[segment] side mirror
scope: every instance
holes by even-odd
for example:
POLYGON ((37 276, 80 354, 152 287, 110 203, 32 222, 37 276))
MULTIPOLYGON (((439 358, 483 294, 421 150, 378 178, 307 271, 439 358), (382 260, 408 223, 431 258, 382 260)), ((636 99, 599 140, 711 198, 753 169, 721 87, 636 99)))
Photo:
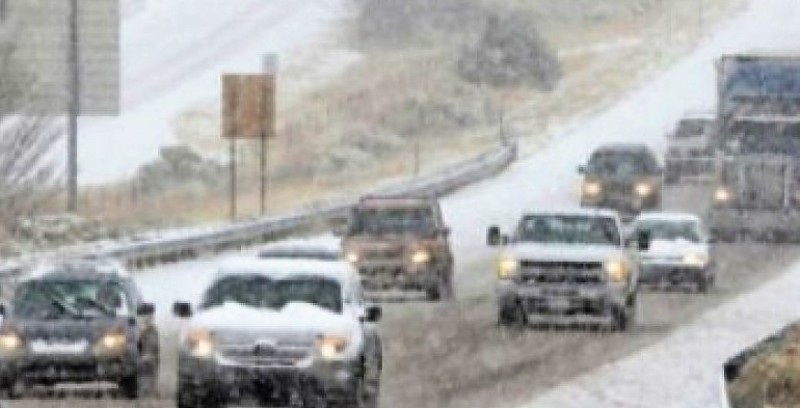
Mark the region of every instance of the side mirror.
POLYGON ((364 321, 370 323, 376 323, 380 321, 382 317, 382 308, 379 306, 371 305, 366 307, 366 311, 364 321))
POLYGON ((187 302, 176 302, 173 306, 173 316, 180 318, 189 318, 192 314, 192 310, 191 305, 187 302))
POLYGON ((7 313, 7 308, 5 304, 0 304, 0 317, 5 317, 7 313))
POLYGON ((578 174, 585 175, 587 171, 587 169, 585 165, 580 165, 577 170, 578 174))
POLYGON ((440 231, 441 235, 445 237, 449 237, 451 234, 451 228, 449 227, 442 227, 440 231))
POLYGON ((487 229, 486 241, 488 246, 497 246, 502 244, 502 238, 500 228, 497 226, 492 226, 487 229))
POLYGON ((155 308, 154 304, 150 303, 143 303, 138 305, 137 310, 137 315, 146 317, 153 316, 155 313, 155 308))
POLYGON ((638 233, 636 237, 637 245, 637 249, 642 252, 648 251, 650 249, 651 239, 650 232, 643 231, 638 233))

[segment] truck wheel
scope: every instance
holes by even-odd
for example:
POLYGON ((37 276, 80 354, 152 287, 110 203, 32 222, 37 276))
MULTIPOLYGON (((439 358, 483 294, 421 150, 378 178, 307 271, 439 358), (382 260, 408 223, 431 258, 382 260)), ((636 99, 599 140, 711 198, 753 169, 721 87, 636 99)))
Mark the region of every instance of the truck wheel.
POLYGON ((612 309, 613 321, 613 329, 621 332, 628 331, 635 321, 636 307, 637 302, 636 299, 636 295, 631 295, 627 301, 625 306, 618 306, 612 309))
POLYGON ((502 327, 508 327, 521 328, 527 325, 527 316, 521 304, 515 304, 515 305, 503 308, 500 309, 498 315, 498 324, 502 327))

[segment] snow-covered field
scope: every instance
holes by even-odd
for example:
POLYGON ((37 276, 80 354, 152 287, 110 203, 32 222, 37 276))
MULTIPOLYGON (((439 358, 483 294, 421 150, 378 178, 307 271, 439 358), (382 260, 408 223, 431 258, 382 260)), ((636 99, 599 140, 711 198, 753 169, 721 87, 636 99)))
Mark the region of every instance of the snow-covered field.
POLYGON ((264 55, 271 53, 278 54, 282 66, 306 49, 330 34, 335 21, 345 13, 344 2, 337 0, 160 0, 130 4, 131 13, 123 19, 121 35, 121 116, 105 118, 82 118, 80 122, 79 170, 81 183, 87 184, 111 181, 130 175, 143 163, 156 157, 160 147, 174 143, 173 121, 179 113, 199 103, 214 102, 220 95, 219 77, 223 73, 262 72, 264 55))

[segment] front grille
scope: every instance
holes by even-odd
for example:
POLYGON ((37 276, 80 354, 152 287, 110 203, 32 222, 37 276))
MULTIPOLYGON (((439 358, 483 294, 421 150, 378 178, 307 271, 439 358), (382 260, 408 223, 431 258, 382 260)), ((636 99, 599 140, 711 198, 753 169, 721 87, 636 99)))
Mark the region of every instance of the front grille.
POLYGON ((396 248, 384 248, 382 249, 371 249, 363 251, 362 258, 367 261, 378 261, 393 260, 402 259, 403 254, 402 249, 396 248))
POLYGON ((220 349, 220 355, 236 364, 265 367, 287 367, 292 366, 310 355, 311 345, 303 344, 280 344, 276 346, 271 346, 252 344, 246 345, 236 345, 222 346, 220 349))
POLYGON ((522 283, 533 284, 598 284, 603 282, 603 268, 602 263, 596 262, 546 262, 523 260, 520 265, 521 267, 520 279, 522 283))

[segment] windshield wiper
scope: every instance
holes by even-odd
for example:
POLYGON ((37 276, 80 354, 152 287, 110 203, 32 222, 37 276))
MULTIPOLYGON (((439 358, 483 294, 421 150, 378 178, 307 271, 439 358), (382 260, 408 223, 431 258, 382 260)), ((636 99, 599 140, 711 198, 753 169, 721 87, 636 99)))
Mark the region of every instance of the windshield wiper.
POLYGON ((62 313, 62 314, 66 314, 74 318, 83 318, 83 314, 76 308, 66 302, 55 294, 49 291, 44 291, 44 293, 53 305, 57 307, 62 313))
POLYGON ((100 311, 104 314, 109 317, 116 317, 116 312, 105 305, 101 303, 94 299, 86 297, 79 297, 76 301, 84 302, 89 305, 95 309, 100 311))

